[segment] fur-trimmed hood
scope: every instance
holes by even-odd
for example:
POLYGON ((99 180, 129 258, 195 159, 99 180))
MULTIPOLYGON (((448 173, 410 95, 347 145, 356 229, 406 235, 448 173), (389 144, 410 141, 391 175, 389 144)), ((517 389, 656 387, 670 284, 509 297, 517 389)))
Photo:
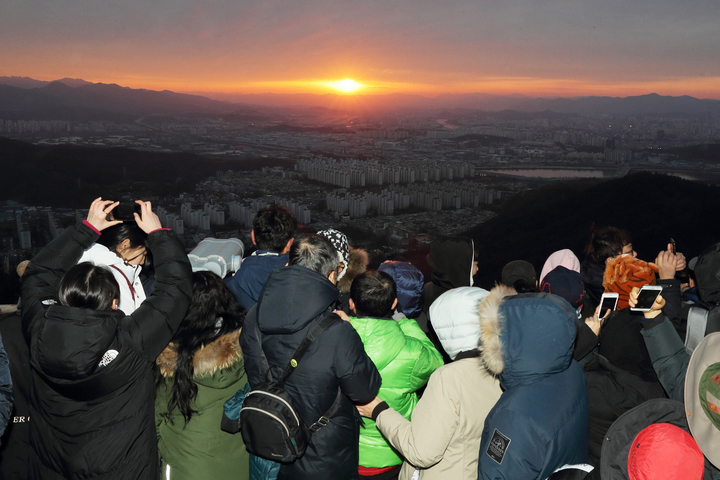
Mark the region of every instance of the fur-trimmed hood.
MULTIPOLYGON (((242 359, 242 353, 239 342, 240 329, 220 337, 211 343, 202 347, 196 351, 193 359, 194 371, 194 377, 201 377, 209 375, 213 375, 216 371, 228 368, 242 359)), ((171 342, 157 358, 156 362, 160 369, 161 374, 165 377, 172 377, 175 372, 177 361, 177 346, 171 342)))
POLYGON ((337 286, 341 293, 349 293, 352 282, 355 277, 365 272, 369 262, 368 253, 364 250, 350 247, 349 252, 349 263, 346 271, 342 278, 338 281, 337 286))
POLYGON ((514 289, 498 284, 479 305, 478 312, 481 333, 479 345, 482 352, 482 360, 490 372, 499 376, 505 390, 516 385, 532 383, 537 380, 567 370, 572 360, 572 349, 576 333, 575 326, 576 314, 568 302, 558 296, 542 293, 516 294, 514 289))

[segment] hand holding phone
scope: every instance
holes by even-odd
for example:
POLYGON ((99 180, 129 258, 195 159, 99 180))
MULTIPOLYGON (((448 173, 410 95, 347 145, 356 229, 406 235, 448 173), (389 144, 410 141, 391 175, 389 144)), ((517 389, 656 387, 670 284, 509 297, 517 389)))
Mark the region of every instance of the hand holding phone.
POLYGON ((600 303, 599 318, 601 322, 608 316, 608 314, 616 309, 619 298, 619 293, 614 293, 607 292, 602 294, 600 303))
MULTIPOLYGON (((662 287, 655 285, 644 285, 637 293, 636 297, 632 294, 635 292, 636 286, 630 296, 630 311, 636 311, 647 312, 651 311, 656 303, 656 301, 662 292, 662 287)), ((653 309, 658 311, 662 306, 661 304, 658 308, 653 309)), ((664 304, 664 300, 661 298, 662 304, 664 304)))
POLYGON ((140 205, 135 202, 120 202, 108 215, 108 220, 120 220, 124 222, 134 222, 135 220, 133 213, 141 214, 141 209, 140 205))

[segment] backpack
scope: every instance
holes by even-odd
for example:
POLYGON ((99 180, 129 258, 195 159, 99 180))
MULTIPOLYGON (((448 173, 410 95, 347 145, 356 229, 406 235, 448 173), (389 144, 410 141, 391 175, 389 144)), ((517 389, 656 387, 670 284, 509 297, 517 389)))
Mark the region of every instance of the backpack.
POLYGON ((686 331, 685 344, 686 349, 690 355, 707 334, 720 331, 720 307, 716 306, 708 310, 701 307, 691 307, 688 314, 686 331))
MULTIPOLYGON (((306 426, 292 406, 292 399, 284 388, 284 384, 297 366, 311 344, 319 334, 340 318, 335 314, 326 317, 311 329, 292 356, 288 365, 276 381, 269 380, 258 385, 245 396, 239 415, 239 426, 247 451, 254 455, 278 462, 291 462, 302 457, 310 441, 311 434, 329 423, 329 419, 338 409, 342 395, 339 389, 335 400, 329 410, 310 426, 306 426)), ((265 374, 269 377, 269 371, 265 374)))

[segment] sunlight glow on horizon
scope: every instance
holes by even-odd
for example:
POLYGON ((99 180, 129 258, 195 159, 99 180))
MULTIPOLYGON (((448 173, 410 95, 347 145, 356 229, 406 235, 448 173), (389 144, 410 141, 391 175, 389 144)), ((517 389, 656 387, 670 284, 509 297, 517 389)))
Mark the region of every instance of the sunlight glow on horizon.
POLYGON ((455 94, 524 95, 530 97, 565 97, 600 96, 623 97, 654 93, 667 96, 680 96, 687 95, 701 99, 720 99, 720 93, 717 87, 720 83, 720 77, 668 77, 647 81, 601 81, 577 78, 573 79, 528 77, 492 77, 478 78, 467 81, 444 82, 440 80, 428 82, 417 82, 356 80, 349 78, 341 80, 298 80, 254 81, 238 83, 204 78, 192 78, 133 75, 126 74, 107 78, 75 72, 62 71, 54 75, 48 72, 38 75, 28 72, 23 74, 29 77, 47 81, 60 79, 64 77, 79 78, 95 83, 113 83, 134 89, 169 90, 180 93, 207 94, 325 94, 332 93, 345 96, 364 95, 407 94, 434 97, 445 94, 455 94))

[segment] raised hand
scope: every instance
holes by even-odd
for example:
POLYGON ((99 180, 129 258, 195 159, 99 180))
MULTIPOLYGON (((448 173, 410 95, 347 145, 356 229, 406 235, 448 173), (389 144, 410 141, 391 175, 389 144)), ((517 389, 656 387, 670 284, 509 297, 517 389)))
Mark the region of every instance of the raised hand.
POLYGON ((96 230, 101 231, 111 226, 122 223, 122 220, 117 220, 107 221, 107 215, 120 203, 112 200, 103 200, 100 196, 91 203, 88 214, 87 222, 95 228, 96 230))
POLYGON ((678 256, 668 251, 660 251, 654 263, 658 266, 658 278, 663 279, 670 279, 674 278, 678 265, 679 260, 678 256))
MULTIPOLYGON (((665 300, 662 295, 658 295, 653 304, 650 311, 643 312, 645 318, 654 318, 660 314, 662 309, 665 305, 665 300)), ((639 293, 640 289, 637 287, 633 287, 629 295, 629 300, 628 302, 630 307, 633 308, 637 305, 639 293)))
POLYGON ((141 200, 136 200, 136 203, 140 205, 141 209, 140 216, 136 211, 134 214, 135 220, 137 224, 144 232, 149 234, 151 232, 162 228, 161 222, 156 214, 151 210, 151 202, 145 202, 141 200))

